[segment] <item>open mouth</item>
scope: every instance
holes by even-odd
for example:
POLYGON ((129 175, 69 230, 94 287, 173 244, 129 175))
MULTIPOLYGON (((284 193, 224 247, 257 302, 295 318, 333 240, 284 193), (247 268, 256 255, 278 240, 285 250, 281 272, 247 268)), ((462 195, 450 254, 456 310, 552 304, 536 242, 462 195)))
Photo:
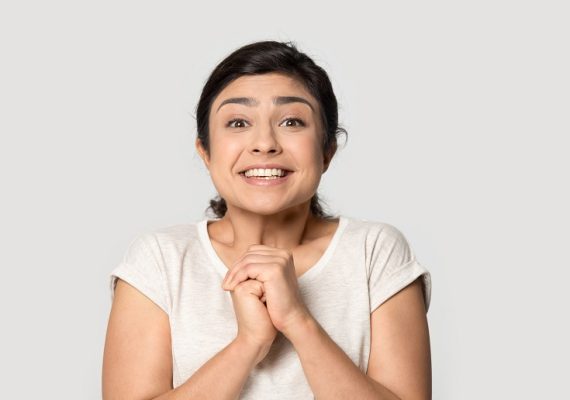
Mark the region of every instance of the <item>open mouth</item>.
POLYGON ((238 173, 244 176, 249 178, 252 177, 262 178, 269 177, 283 177, 293 172, 284 168, 253 168, 247 169, 238 173))
POLYGON ((292 171, 284 170, 283 171, 281 175, 260 176, 256 175, 252 175, 246 176, 246 171, 243 171, 239 173, 242 176, 249 179, 255 178, 256 179, 276 179, 283 178, 287 176, 292 173, 292 171))
POLYGON ((264 186, 278 184, 282 183, 287 181, 289 177, 294 171, 281 170, 280 174, 277 174, 268 176, 246 175, 244 170, 238 174, 248 183, 255 185, 264 186))

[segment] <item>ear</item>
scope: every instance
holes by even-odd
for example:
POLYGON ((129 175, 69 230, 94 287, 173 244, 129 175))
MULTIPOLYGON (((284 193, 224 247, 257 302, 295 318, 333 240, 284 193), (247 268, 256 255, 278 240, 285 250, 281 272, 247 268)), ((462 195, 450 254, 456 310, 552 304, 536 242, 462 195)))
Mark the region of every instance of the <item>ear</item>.
POLYGON ((324 160, 323 162, 324 166, 323 173, 327 171, 334 156, 337 150, 337 146, 336 141, 333 141, 329 150, 326 154, 325 152, 324 160))
POLYGON ((198 153, 204 162, 207 169, 208 168, 209 170, 210 159, 207 153, 202 144, 201 140, 197 137, 195 141, 195 146, 198 153))

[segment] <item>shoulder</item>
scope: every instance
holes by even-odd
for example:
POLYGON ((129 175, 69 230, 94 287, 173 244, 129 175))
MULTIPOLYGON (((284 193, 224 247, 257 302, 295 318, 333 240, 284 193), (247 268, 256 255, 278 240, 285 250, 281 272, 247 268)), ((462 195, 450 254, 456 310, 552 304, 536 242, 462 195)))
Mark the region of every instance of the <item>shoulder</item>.
POLYGON ((160 264, 164 264, 167 260, 179 257, 188 252, 193 247, 198 246, 199 236, 198 222, 192 222, 190 223, 174 224, 145 230, 140 232, 135 236, 131 240, 128 247, 127 254, 131 256, 137 255, 141 256, 152 257, 160 264))
POLYGON ((415 257, 408 240, 403 231, 391 223, 384 221, 350 218, 348 226, 351 232, 349 238, 355 248, 361 248, 364 252, 367 266, 369 273, 373 270, 375 265, 387 266, 386 270, 389 270, 409 261, 415 257))
POLYGON ((366 240, 373 243, 380 241, 384 242, 405 241, 406 239, 402 231, 391 223, 384 221, 372 220, 343 216, 351 230, 365 236, 366 240))
POLYGON ((179 246, 194 242, 199 238, 199 227, 200 221, 197 222, 184 223, 168 225, 145 231, 140 236, 160 247, 169 246, 179 246))

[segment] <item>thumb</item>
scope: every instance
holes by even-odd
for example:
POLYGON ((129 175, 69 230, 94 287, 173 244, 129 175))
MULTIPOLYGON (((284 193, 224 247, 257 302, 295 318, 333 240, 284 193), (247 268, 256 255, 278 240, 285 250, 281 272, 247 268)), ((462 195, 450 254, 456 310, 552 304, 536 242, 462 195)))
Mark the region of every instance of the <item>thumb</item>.
POLYGON ((263 283, 257 280, 253 279, 249 279, 236 286, 237 290, 239 286, 243 286, 240 289, 252 294, 258 297, 259 298, 264 294, 263 283))

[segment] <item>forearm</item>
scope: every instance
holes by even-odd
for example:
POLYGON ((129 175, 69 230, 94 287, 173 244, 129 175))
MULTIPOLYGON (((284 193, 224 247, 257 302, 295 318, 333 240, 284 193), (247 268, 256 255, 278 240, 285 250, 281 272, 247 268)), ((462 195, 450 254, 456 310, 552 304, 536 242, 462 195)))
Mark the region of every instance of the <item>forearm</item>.
POLYGON ((262 350, 237 337, 218 353, 210 359, 180 386, 152 400, 193 400, 197 399, 230 400, 238 399, 242 389, 251 371, 258 361, 262 350))
POLYGON ((320 400, 337 399, 351 399, 400 400, 397 396, 385 387, 371 378, 361 371, 341 348, 335 343, 314 318, 307 318, 290 331, 284 334, 292 343, 299 357, 309 384, 316 398, 320 400))

